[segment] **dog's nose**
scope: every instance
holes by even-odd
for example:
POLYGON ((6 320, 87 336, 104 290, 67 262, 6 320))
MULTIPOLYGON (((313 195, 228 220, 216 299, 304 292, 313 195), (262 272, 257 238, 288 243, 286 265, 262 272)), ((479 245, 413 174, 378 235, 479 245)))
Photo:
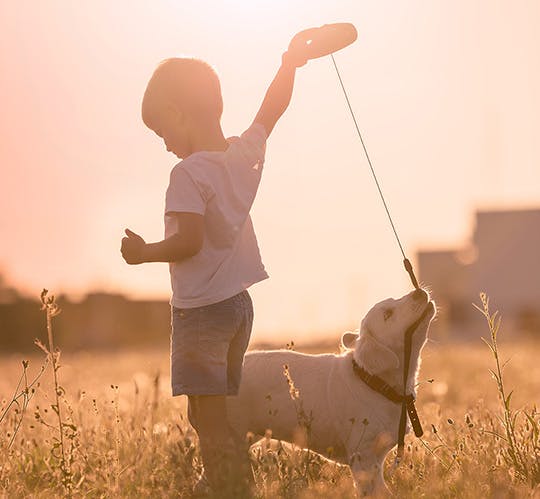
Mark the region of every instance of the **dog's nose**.
POLYGON ((427 299, 428 296, 426 292, 422 289, 416 289, 413 293, 413 298, 416 300, 427 299))

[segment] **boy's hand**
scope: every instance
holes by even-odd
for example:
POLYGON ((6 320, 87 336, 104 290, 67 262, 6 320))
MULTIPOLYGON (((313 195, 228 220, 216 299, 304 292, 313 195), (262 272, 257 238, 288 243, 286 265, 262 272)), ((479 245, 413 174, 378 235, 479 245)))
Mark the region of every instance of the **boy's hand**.
POLYGON ((290 43, 286 52, 282 56, 282 64, 287 66, 291 66, 296 68, 304 66, 308 60, 307 50, 308 48, 307 40, 304 35, 304 32, 300 32, 294 36, 290 43))
POLYGON ((122 255, 124 259, 128 264, 132 265, 137 264, 144 263, 143 254, 146 244, 143 238, 129 229, 124 229, 127 236, 122 239, 121 250, 122 255))

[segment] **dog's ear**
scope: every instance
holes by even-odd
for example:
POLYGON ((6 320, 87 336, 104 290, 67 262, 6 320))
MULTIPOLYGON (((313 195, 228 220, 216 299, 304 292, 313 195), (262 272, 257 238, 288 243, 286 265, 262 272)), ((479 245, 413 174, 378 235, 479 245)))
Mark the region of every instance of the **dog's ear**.
POLYGON ((363 333, 358 340, 355 351, 355 358, 359 365, 367 370, 370 374, 374 374, 398 368, 400 364, 398 356, 388 347, 377 340, 369 333, 363 333))
POLYGON ((343 333, 343 334, 341 338, 341 343, 342 347, 348 349, 353 348, 353 346, 354 342, 358 339, 359 335, 357 332, 351 332, 350 331, 343 333))

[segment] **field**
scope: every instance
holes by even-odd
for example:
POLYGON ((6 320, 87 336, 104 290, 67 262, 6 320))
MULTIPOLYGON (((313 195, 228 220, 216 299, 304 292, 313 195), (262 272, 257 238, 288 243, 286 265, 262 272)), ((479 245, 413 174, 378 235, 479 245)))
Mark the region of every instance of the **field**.
MULTIPOLYGON (((169 360, 167 351, 144 351, 66 354, 60 357, 56 395, 51 360, 37 382, 31 385, 46 360, 46 352, 37 351, 29 360, 15 354, 0 356, 0 497, 54 497, 71 495, 77 497, 188 497, 199 466, 197 439, 186 421, 184 397, 171 398, 168 378, 169 360), (60 441, 57 395, 63 431, 60 441), (11 403, 18 393, 17 404, 11 403)), ((404 461, 396 471, 392 470, 393 452, 387 458, 385 474, 387 483, 397 497, 540 497, 539 415, 533 406, 540 400, 540 344, 511 342, 509 334, 502 330, 498 347, 500 360, 511 359, 504 369, 504 387, 499 386, 488 369, 497 369, 495 359, 488 346, 479 340, 469 344, 429 343, 424 350, 417 407, 426 433, 421 440, 408 436, 404 461), (513 395, 505 407, 500 398, 500 388, 513 395)), ((272 451, 259 454, 256 465, 259 497, 354 497, 349 470, 297 453, 279 455, 272 451), (306 459, 313 461, 311 466, 305 467, 306 459)), ((338 351, 336 338, 325 351, 338 351)), ((310 347, 299 345, 296 350, 310 351, 310 347)))

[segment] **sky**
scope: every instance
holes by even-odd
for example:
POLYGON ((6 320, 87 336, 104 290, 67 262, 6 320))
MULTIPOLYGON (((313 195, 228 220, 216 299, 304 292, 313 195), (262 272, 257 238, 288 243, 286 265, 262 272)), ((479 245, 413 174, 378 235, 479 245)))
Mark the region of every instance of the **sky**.
MULTIPOLYGON (((27 2, 0 0, 0 271, 8 282, 35 298, 43 287, 78 298, 88 291, 105 290, 134 298, 170 298, 169 274, 166 264, 125 265, 118 248, 126 226, 153 242, 163 238, 164 195, 170 171, 178 160, 142 122, 139 108, 146 84, 158 62, 170 56, 196 56, 212 64, 220 76, 225 106, 222 123, 226 136, 239 135, 250 125, 291 37, 299 30, 332 22, 352 22, 358 30, 358 41, 335 55, 365 141, 407 255, 414 261, 418 249, 462 247, 470 239, 475 209, 537 207, 540 200, 540 2, 488 0, 400 0, 346 1, 294 0, 152 1, 128 0, 80 2, 57 0, 27 2)), ((378 300, 407 293, 411 286, 401 262, 401 255, 377 193, 330 59, 311 61, 298 71, 292 103, 269 138, 264 174, 251 214, 269 279, 250 288, 255 306, 254 339, 317 338, 355 328, 367 310, 378 300)))

